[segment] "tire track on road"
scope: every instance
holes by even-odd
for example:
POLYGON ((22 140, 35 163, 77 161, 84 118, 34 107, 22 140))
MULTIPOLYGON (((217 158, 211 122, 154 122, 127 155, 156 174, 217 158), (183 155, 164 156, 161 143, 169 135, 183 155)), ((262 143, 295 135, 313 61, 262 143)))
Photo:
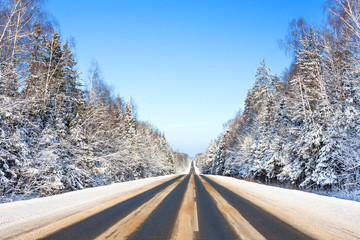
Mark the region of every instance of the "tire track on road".
POLYGON ((198 175, 194 176, 196 190, 197 212, 198 216, 199 228, 199 232, 195 232, 195 239, 205 239, 209 240, 216 239, 239 239, 239 238, 234 229, 227 221, 223 215, 217 207, 215 202, 209 193, 201 182, 198 175))
POLYGON ((237 194, 202 175, 201 177, 208 183, 229 203, 254 227, 257 231, 267 239, 272 240, 283 239, 302 240, 309 239, 313 239, 304 233, 296 229, 290 225, 271 214, 247 200, 243 198, 237 194))
POLYGON ((83 240, 94 239, 98 236, 103 233, 111 227, 136 209, 144 203, 148 201, 156 195, 156 194, 172 184, 185 175, 181 175, 139 194, 131 198, 121 202, 94 215, 83 220, 40 239, 51 240, 57 240, 72 239, 83 240))
MULTIPOLYGON (((70 226, 67 225, 62 229, 41 239, 75 239, 79 240, 86 239, 106 239, 110 240, 117 239, 170 239, 174 240, 183 239, 260 239, 313 239, 300 231, 258 206, 229 189, 202 175, 196 175, 192 164, 189 174, 181 175, 142 192, 132 197, 117 203, 113 199, 114 205, 110 207, 70 226)), ((24 239, 36 239, 34 238, 20 238, 24 239)))
POLYGON ((112 240, 121 239, 125 239, 144 223, 151 213, 157 208, 160 203, 162 203, 167 196, 184 180, 185 176, 184 176, 166 188, 162 191, 156 194, 153 198, 142 205, 110 228, 95 239, 99 240, 104 239, 112 240))
POLYGON ((202 178, 200 180, 207 191, 211 196, 216 204, 217 207, 228 223, 230 225, 233 227, 235 233, 238 235, 239 239, 254 240, 265 240, 266 238, 259 233, 241 214, 222 197, 211 185, 202 178))
POLYGON ((132 239, 136 240, 140 239, 144 240, 149 239, 170 239, 172 235, 173 231, 179 212, 190 178, 190 174, 188 174, 183 181, 177 185, 175 189, 167 195, 161 203, 153 210, 149 216, 137 230, 127 237, 127 239, 132 239))

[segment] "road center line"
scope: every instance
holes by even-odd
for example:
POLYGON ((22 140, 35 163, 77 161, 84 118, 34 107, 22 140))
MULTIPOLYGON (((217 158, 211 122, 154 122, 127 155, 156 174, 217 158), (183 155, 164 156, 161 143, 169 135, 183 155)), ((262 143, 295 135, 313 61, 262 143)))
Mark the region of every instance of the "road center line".
POLYGON ((193 231, 198 232, 199 230, 198 218, 197 211, 197 204, 195 200, 194 203, 194 208, 195 206, 193 214, 194 218, 194 226, 193 231))
POLYGON ((193 232, 199 231, 198 221, 197 210, 195 195, 195 189, 194 176, 192 173, 191 175, 183 201, 181 206, 179 212, 172 236, 171 240, 193 239, 193 232))

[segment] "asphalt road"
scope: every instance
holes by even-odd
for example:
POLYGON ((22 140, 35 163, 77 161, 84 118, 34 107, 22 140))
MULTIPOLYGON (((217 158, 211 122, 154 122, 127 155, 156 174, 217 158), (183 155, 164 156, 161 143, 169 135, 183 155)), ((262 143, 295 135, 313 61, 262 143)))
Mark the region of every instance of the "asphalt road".
POLYGON ((261 236, 266 239, 312 239, 301 232, 233 192, 225 187, 220 185, 206 177, 196 175, 193 166, 187 176, 181 175, 153 188, 66 228, 60 230, 42 239, 109 239, 229 239, 257 239, 261 236), (129 230, 129 225, 135 229, 129 230), (142 213, 145 211, 150 213, 142 213))
POLYGON ((173 183, 177 180, 183 176, 181 175, 148 191, 142 193, 134 197, 101 212, 91 217, 77 223, 69 227, 60 230, 42 239, 55 240, 65 240, 70 239, 75 240, 80 240, 95 239, 99 235, 104 232, 114 224, 127 215, 133 211, 145 202, 150 200, 154 195, 173 183))
POLYGON ((201 182, 197 174, 195 177, 196 195, 199 226, 199 232, 195 232, 195 239, 238 239, 232 227, 227 223, 225 218, 217 208, 215 203, 201 182))
POLYGON ((270 240, 287 239, 295 240, 308 239, 313 239, 308 236, 284 222, 245 199, 224 187, 216 183, 205 176, 201 176, 202 178, 213 186, 218 193, 244 217, 260 234, 270 240))
POLYGON ((130 239, 136 240, 139 239, 171 239, 172 231, 175 225, 177 217, 186 189, 190 176, 188 175, 164 200, 160 203, 148 217, 142 225, 132 234, 127 238, 130 239))

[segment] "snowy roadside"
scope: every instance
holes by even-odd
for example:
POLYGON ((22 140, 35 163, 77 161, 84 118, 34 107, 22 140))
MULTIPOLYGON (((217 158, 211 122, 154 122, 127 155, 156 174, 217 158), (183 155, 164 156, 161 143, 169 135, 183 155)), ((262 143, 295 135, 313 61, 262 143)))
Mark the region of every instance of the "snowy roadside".
POLYGON ((314 233, 313 237, 320 239, 355 239, 360 239, 360 202, 335 198, 301 191, 297 190, 293 190, 270 186, 241 180, 229 177, 209 175, 205 175, 214 181, 225 186, 264 209, 277 216, 284 221, 292 225, 305 232, 308 231, 314 233))
POLYGON ((197 168, 196 164, 194 164, 194 167, 196 174, 202 174, 202 173, 198 167, 197 168))
POLYGON ((0 239, 6 238, 41 227, 49 223, 62 219, 79 212, 87 210, 100 204, 126 195, 144 188, 154 186, 175 177, 177 175, 168 175, 166 176, 162 176, 137 180, 126 182, 113 184, 105 186, 90 188, 48 197, 34 199, 0 204, 0 239))
POLYGON ((189 161, 188 164, 187 168, 183 171, 178 172, 178 174, 188 174, 190 172, 191 166, 191 162, 193 161, 189 161))

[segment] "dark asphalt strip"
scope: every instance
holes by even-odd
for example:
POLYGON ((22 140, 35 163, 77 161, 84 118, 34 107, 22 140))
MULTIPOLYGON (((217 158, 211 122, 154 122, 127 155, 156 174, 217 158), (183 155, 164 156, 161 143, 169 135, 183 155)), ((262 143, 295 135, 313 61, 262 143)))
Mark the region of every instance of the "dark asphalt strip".
POLYGON ((195 175, 196 198, 197 204, 197 212, 198 216, 199 232, 195 233, 195 239, 202 239, 211 240, 216 239, 220 240, 235 239, 239 239, 232 228, 227 222, 224 217, 218 209, 214 201, 201 182, 198 176, 199 175, 195 175))
POLYGON ((167 196, 149 216, 141 226, 126 239, 143 240, 149 240, 170 239, 176 222, 177 218, 187 187, 190 177, 189 173, 184 180, 167 196))
POLYGON ((261 234, 268 240, 289 239, 293 240, 308 239, 313 239, 271 214, 235 193, 228 189, 216 183, 205 176, 200 176, 219 192, 224 199, 236 209, 237 209, 242 216, 261 234))
POLYGON ((68 240, 66 239, 86 240, 93 239, 104 232, 113 225, 143 204, 148 201, 156 194, 178 180, 185 175, 181 175, 155 187, 134 197, 124 201, 99 213, 92 216, 86 219, 68 227, 60 230, 42 239, 53 240, 68 240))

